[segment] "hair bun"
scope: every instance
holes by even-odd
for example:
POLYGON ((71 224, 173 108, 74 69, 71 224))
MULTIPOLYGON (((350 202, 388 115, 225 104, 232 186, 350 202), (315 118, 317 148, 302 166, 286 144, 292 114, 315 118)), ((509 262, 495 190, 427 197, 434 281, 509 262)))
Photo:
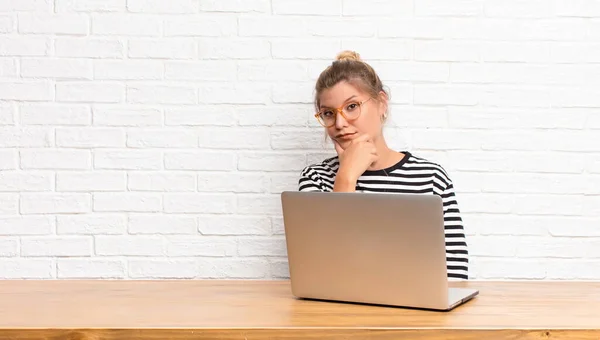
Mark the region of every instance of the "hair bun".
POLYGON ((338 61, 347 60, 362 61, 359 54, 357 52, 348 50, 346 50, 341 52, 336 56, 336 60, 338 61))

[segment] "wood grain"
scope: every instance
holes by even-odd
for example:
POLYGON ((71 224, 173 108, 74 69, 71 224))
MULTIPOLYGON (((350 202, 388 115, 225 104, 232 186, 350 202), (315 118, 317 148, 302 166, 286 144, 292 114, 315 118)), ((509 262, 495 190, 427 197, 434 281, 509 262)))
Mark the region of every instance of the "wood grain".
POLYGON ((394 307, 302 300, 292 297, 288 281, 211 281, 207 280, 157 281, 0 281, 0 339, 226 339, 312 339, 316 338, 373 339, 581 339, 600 339, 600 282, 548 282, 544 281, 512 282, 453 282, 452 286, 478 288, 481 292, 477 298, 450 312, 438 312, 394 307))

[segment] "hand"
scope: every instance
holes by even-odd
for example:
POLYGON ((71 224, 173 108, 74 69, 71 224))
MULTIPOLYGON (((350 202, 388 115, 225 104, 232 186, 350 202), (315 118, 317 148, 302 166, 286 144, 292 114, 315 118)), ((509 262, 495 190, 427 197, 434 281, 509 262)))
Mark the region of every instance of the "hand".
POLYGON ((345 181, 352 182, 356 182, 361 175, 378 159, 377 151, 372 139, 369 135, 364 134, 350 141, 349 145, 345 149, 335 140, 333 140, 336 151, 338 155, 340 164, 337 177, 338 175, 345 181))

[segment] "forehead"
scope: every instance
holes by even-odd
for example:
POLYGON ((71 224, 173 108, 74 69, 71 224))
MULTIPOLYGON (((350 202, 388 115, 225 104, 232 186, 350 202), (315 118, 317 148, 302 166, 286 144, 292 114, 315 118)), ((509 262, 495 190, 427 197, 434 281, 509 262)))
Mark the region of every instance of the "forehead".
POLYGON ((344 104, 346 100, 355 95, 355 99, 362 95, 362 91, 353 85, 343 80, 331 88, 324 90, 323 91, 320 96, 320 107, 338 107, 344 104))

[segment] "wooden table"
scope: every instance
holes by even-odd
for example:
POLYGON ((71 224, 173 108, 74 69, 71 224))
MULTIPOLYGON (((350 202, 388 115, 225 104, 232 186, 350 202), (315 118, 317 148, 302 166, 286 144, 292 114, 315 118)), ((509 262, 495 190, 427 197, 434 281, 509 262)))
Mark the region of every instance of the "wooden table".
POLYGON ((291 297, 289 281, 20 281, 0 281, 0 339, 230 339, 503 339, 600 339, 600 282, 459 282, 452 285, 480 288, 480 296, 450 312, 438 312, 399 308, 301 300, 291 297))

